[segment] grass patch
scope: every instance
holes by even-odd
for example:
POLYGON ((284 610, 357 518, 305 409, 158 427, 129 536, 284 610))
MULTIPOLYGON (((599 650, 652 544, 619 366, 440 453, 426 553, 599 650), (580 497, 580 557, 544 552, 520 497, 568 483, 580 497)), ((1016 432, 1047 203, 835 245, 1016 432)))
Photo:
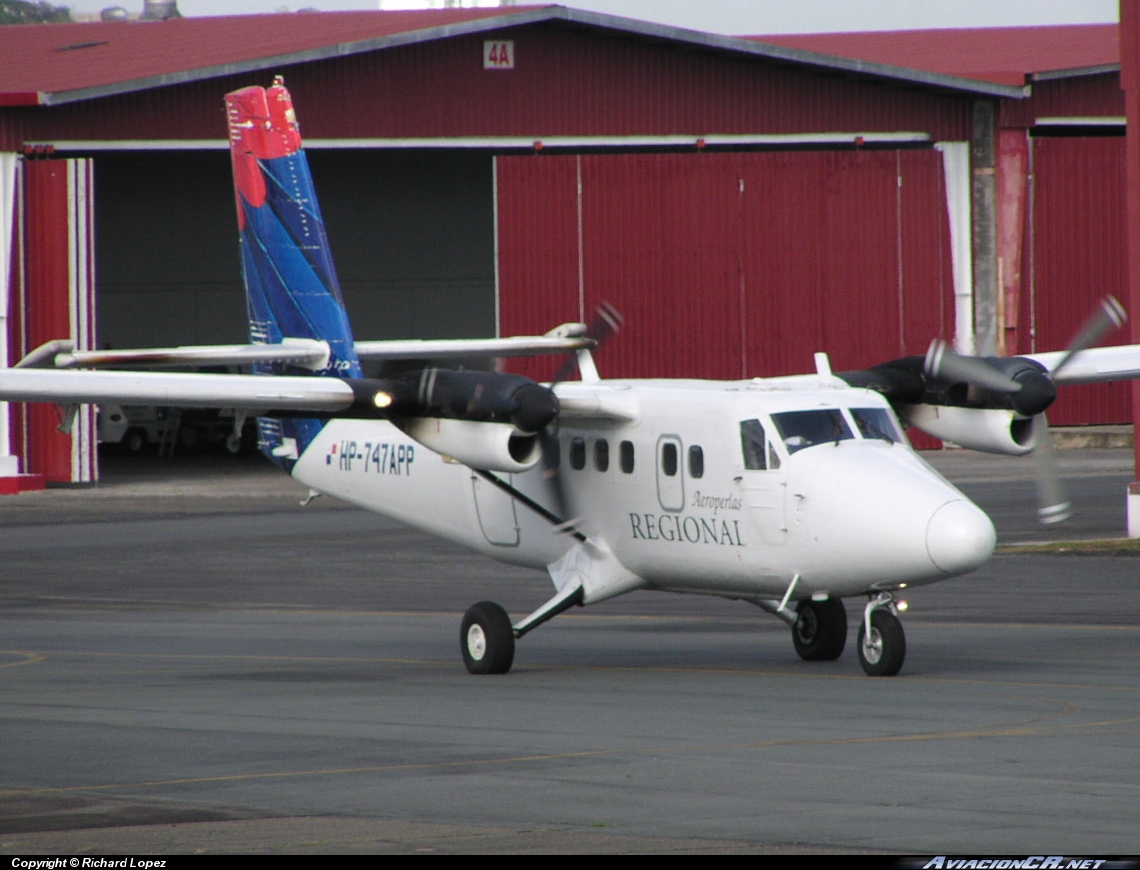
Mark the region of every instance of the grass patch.
POLYGON ((1003 554, 1087 555, 1108 556, 1140 556, 1140 539, 1104 539, 1054 542, 1034 544, 1002 545, 996 548, 996 552, 1003 554))

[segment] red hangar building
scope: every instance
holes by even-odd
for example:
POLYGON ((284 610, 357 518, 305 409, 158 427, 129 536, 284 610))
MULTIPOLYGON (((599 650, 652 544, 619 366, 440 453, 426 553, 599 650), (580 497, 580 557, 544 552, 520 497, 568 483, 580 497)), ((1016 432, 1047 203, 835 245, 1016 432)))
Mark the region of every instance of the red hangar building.
MULTIPOLYGON (((960 350, 998 354, 1059 349, 1099 296, 1125 287, 1124 106, 1116 25, 788 37, 726 37, 554 6, 308 13, 0 27, 0 332, 8 365, 47 340, 69 338, 82 347, 141 347, 244 342, 245 317, 222 101, 224 93, 282 75, 294 97, 355 334, 366 339, 467 337, 540 333, 609 301, 625 315, 625 330, 598 358, 604 376, 736 378, 810 372, 813 352, 826 349, 836 370, 861 368, 898 356, 923 353, 935 335, 953 340, 960 350)), ((57 409, 13 407, 0 415, 0 460, 63 482, 97 478, 91 416, 81 414, 71 436, 59 435, 57 409)), ((1049 413, 1055 425, 1130 422, 1126 384, 1070 389, 1049 413)), ((549 377, 557 364, 537 359, 513 364, 532 377, 549 377)))

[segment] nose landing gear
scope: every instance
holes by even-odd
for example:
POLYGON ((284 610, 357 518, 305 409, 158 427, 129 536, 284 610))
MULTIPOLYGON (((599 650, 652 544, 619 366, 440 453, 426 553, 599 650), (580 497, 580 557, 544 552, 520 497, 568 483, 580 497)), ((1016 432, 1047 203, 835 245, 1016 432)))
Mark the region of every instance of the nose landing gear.
POLYGON ((894 676, 901 670, 906 651, 905 633, 897 615, 898 609, 894 594, 890 592, 881 592, 870 599, 865 609, 858 633, 857 650, 860 663, 867 676, 894 676))

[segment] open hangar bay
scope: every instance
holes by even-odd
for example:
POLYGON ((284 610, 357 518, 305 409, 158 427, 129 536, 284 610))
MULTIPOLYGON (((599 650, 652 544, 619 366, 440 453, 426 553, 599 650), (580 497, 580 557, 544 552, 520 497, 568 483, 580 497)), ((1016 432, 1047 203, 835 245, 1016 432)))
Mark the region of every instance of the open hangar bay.
MULTIPOLYGON (((687 851, 1123 854, 1135 848, 1140 606, 1134 557, 1001 554, 974 575, 914 591, 905 620, 911 653, 899 678, 864 678, 851 648, 835 663, 799 662, 783 625, 745 604, 687 596, 640 594, 562 616, 525 638, 511 675, 471 678, 458 659, 459 613, 474 600, 493 597, 514 613, 527 612, 545 593, 545 577, 485 560, 326 498, 300 509, 296 485, 253 461, 201 468, 201 458, 156 482, 136 465, 113 468, 100 490, 52 490, 0 502, 2 637, 0 648, 2 849, 7 852, 618 852, 687 851)), ((1025 462, 961 453, 935 456, 941 468, 994 515, 1003 542, 1065 536, 1033 530, 1030 475, 1025 462)), ((1125 451, 1061 451, 1079 511, 1069 535, 1093 537, 1120 533, 1131 455, 1125 451)))

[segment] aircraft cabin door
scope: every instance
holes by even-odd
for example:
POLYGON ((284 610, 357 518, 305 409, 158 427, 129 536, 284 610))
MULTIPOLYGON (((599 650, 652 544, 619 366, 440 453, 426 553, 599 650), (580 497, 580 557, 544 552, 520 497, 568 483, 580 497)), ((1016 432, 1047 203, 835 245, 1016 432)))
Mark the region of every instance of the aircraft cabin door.
POLYGON ((745 506, 753 525, 759 532, 763 541, 769 544, 784 545, 787 541, 786 498, 787 486, 785 473, 781 468, 780 457, 760 420, 753 419, 740 422, 741 449, 743 462, 737 480, 744 496, 745 506))
MULTIPOLYGON (((482 532, 488 542, 497 546, 516 547, 520 544, 520 531, 515 509, 514 499, 509 495, 482 477, 473 473, 471 477, 475 508, 482 532)), ((513 476, 506 475, 506 482, 511 485, 513 476)))
POLYGON ((681 511, 684 507, 684 485, 681 461, 681 438, 673 435, 663 435, 658 440, 656 451, 656 471, 657 491, 660 505, 665 511, 681 511))

